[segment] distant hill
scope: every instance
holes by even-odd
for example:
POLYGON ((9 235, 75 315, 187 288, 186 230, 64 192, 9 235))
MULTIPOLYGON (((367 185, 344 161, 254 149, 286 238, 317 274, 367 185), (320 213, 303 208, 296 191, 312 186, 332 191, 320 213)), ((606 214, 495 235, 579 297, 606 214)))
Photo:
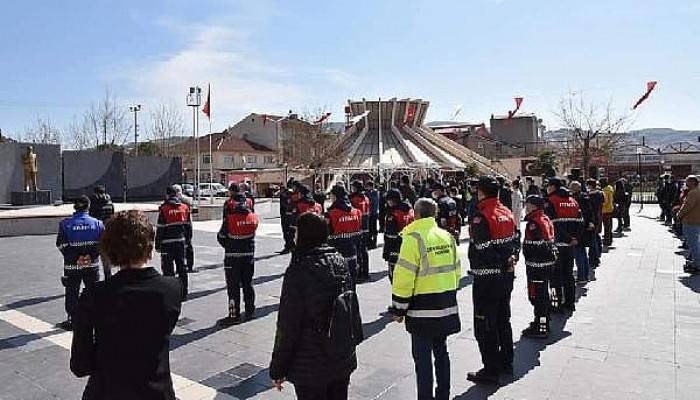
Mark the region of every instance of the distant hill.
MULTIPOLYGON (((653 147, 663 147, 669 144, 680 142, 689 142, 694 144, 698 144, 698 139, 700 135, 700 131, 692 130, 676 130, 669 128, 649 128, 630 131, 629 138, 629 142, 641 143, 643 135, 646 145, 653 147)), ((549 140, 558 140, 566 138, 566 132, 561 129, 559 130, 545 132, 545 138, 549 140)))

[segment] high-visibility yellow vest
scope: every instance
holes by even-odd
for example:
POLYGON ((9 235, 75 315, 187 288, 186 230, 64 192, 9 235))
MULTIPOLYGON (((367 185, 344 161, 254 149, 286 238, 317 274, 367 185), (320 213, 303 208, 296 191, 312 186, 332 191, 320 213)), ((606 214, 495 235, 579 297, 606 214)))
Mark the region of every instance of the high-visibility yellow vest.
POLYGON ((421 218, 406 226, 401 233, 402 243, 393 276, 392 292, 393 308, 398 315, 405 315, 407 319, 407 329, 411 331, 410 324, 424 326, 440 319, 452 319, 447 324, 444 320, 439 322, 439 327, 446 335, 460 330, 456 294, 461 276, 461 262, 458 254, 454 237, 447 231, 438 227, 434 218, 421 218))
POLYGON ((602 213, 606 214, 614 212, 614 188, 610 185, 608 185, 602 189, 604 196, 604 202, 602 208, 602 213))

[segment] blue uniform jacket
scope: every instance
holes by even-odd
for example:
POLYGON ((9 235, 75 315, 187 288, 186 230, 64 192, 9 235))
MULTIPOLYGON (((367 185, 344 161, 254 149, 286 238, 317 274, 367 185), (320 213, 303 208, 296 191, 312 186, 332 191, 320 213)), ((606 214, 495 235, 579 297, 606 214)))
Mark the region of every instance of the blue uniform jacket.
POLYGON ((76 212, 70 217, 60 222, 56 242, 56 246, 64 256, 64 269, 78 269, 78 260, 80 256, 90 255, 91 264, 97 264, 99 257, 99 241, 104 230, 104 226, 102 222, 95 218, 89 216, 86 210, 80 212, 76 212))

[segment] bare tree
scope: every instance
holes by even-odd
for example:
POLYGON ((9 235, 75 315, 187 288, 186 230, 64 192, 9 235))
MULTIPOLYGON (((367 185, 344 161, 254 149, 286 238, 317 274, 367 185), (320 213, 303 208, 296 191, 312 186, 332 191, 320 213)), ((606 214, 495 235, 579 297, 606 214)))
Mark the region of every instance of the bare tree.
POLYGON ((107 87, 103 98, 96 103, 92 103, 89 108, 85 111, 81 118, 74 120, 69 126, 69 133, 74 147, 78 149, 121 146, 125 143, 132 128, 127 115, 127 108, 118 104, 116 98, 107 87))
POLYGON ((613 108, 611 102, 605 103, 587 102, 582 95, 571 92, 568 96, 560 101, 559 109, 556 114, 562 126, 567 133, 568 139, 564 149, 569 159, 580 155, 582 162, 583 175, 587 176, 593 154, 609 157, 616 148, 626 139, 630 122, 629 114, 617 114, 613 108))
POLYGON ((160 147, 163 154, 168 155, 172 137, 184 135, 184 119, 182 113, 172 104, 167 105, 163 104, 150 111, 151 126, 149 130, 149 137, 160 147))
POLYGON ((49 119, 45 119, 38 117, 25 131, 21 138, 22 141, 42 144, 61 144, 61 131, 53 125, 49 119))

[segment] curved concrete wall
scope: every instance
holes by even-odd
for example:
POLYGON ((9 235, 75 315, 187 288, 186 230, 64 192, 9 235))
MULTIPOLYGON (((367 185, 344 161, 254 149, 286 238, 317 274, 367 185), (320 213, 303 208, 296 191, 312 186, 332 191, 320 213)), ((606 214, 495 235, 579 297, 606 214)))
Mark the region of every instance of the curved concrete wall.
POLYGON ((87 151, 63 151, 63 167, 64 199, 68 201, 75 199, 84 194, 91 194, 95 185, 100 184, 105 185, 109 194, 116 200, 120 200, 123 196, 124 178, 124 156, 123 152, 85 150, 87 151))
POLYGON ((151 200, 163 198, 166 187, 182 181, 182 163, 180 158, 173 158, 154 156, 143 156, 141 157, 127 157, 127 187, 128 185, 127 197, 129 201, 136 200, 151 200))

